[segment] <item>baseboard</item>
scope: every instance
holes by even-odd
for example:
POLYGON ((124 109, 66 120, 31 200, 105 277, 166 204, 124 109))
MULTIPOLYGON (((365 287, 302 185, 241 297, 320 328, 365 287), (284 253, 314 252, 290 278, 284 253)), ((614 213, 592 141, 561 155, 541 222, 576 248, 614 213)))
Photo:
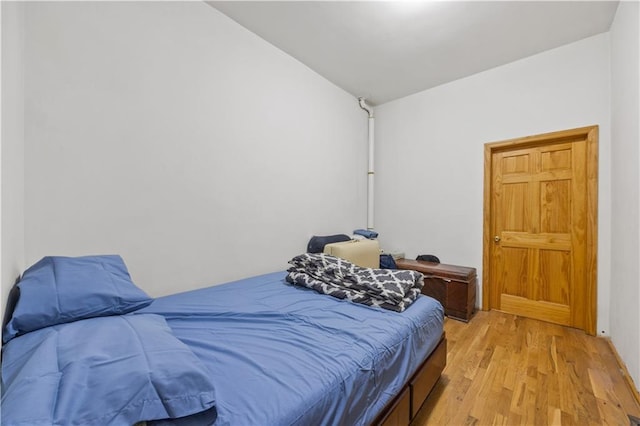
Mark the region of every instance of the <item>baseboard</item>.
POLYGON ((640 395, 636 386, 632 378, 627 369, 626 365, 621 358, 615 346, 609 337, 604 337, 612 351, 629 389, 634 397, 639 407, 640 405, 640 395))

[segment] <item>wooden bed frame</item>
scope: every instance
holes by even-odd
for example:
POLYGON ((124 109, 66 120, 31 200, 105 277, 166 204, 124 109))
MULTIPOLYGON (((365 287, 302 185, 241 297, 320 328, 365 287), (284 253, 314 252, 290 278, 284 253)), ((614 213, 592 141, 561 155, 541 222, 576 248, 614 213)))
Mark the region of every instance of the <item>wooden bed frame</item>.
POLYGON ((373 423, 373 425, 380 426, 408 426, 414 418, 438 380, 446 364, 447 342, 444 332, 438 344, 438 345, 422 364, 418 368, 415 373, 404 386, 398 395, 389 403, 373 423))

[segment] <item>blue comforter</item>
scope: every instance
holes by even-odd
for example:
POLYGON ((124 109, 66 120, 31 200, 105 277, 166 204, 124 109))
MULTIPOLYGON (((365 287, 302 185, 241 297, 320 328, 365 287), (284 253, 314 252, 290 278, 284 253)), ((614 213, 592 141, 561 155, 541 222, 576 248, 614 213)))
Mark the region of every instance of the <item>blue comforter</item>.
POLYGON ((443 308, 435 300, 421 295, 403 314, 360 305, 285 283, 286 272, 278 272, 231 283, 159 298, 147 307, 130 314, 88 319, 43 328, 14 338, 3 347, 2 386, 2 425, 131 425, 140 420, 166 419, 168 424, 259 426, 276 425, 368 425, 399 391, 440 340, 443 327, 443 308))
POLYGON ((174 337, 164 318, 157 315, 148 314, 92 318, 36 330, 13 339, 3 347, 2 382, 2 426, 71 425, 132 425, 139 421, 181 417, 205 411, 211 415, 211 423, 215 418, 215 394, 211 374, 187 346, 174 337))
POLYGON ((164 316, 176 336, 190 347, 212 373, 216 387, 217 425, 251 426, 287 425, 369 425, 400 390, 438 343, 443 331, 443 308, 437 301, 422 295, 402 313, 356 304, 285 283, 286 272, 277 272, 222 285, 159 298, 139 312, 149 312, 164 316))

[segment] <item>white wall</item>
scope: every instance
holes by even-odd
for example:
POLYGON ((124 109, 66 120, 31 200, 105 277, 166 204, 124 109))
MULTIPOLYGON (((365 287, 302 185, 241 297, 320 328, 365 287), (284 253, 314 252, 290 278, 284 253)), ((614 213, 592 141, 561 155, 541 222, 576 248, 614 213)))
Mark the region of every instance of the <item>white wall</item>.
POLYGON ((622 359, 624 360, 637 388, 640 382, 640 278, 640 175, 638 171, 640 163, 640 133, 639 129, 640 111, 640 89, 638 81, 640 74, 640 33, 639 29, 640 15, 638 2, 620 2, 611 30, 612 96, 612 186, 611 315, 611 338, 622 359))
POLYGON ((2 297, 2 311, 0 318, 4 316, 4 309, 9 291, 24 268, 24 176, 23 172, 24 160, 24 98, 23 75, 24 17, 24 2, 1 2, 2 26, 2 39, 1 50, 2 54, 1 91, 2 95, 1 142, 0 156, 1 160, 0 195, 1 216, 0 226, 1 262, 0 260, 2 297))
POLYGON ((121 253, 136 283, 155 296, 287 268, 288 259, 304 251, 310 235, 347 232, 364 225, 366 218, 366 116, 353 97, 202 2, 43 2, 26 4, 25 85, 25 160, 26 260, 29 265, 45 255, 81 255, 95 253, 121 253))
MULTIPOLYGON (((482 283, 483 153, 485 143, 590 125, 599 125, 599 221, 598 272, 598 330, 607 333, 609 328, 610 226, 610 98, 609 37, 608 33, 574 43, 376 107, 377 162, 376 215, 382 245, 385 249, 404 251, 409 258, 420 254, 436 254, 442 262, 476 267, 482 283)), ((481 305, 481 291, 476 304, 481 305)))

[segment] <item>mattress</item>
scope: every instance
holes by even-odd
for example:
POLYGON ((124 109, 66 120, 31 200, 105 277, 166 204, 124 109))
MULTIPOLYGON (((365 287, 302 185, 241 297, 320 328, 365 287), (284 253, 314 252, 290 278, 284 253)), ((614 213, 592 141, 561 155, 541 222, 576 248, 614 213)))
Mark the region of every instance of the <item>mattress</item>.
POLYGON ((401 389, 417 368, 436 346, 443 332, 443 308, 436 300, 421 295, 403 314, 356 304, 317 293, 309 289, 291 286, 285 282, 286 272, 277 272, 226 284, 159 298, 135 314, 152 313, 164 316, 175 336, 189 347, 211 372, 216 388, 217 425, 369 425, 401 389))

